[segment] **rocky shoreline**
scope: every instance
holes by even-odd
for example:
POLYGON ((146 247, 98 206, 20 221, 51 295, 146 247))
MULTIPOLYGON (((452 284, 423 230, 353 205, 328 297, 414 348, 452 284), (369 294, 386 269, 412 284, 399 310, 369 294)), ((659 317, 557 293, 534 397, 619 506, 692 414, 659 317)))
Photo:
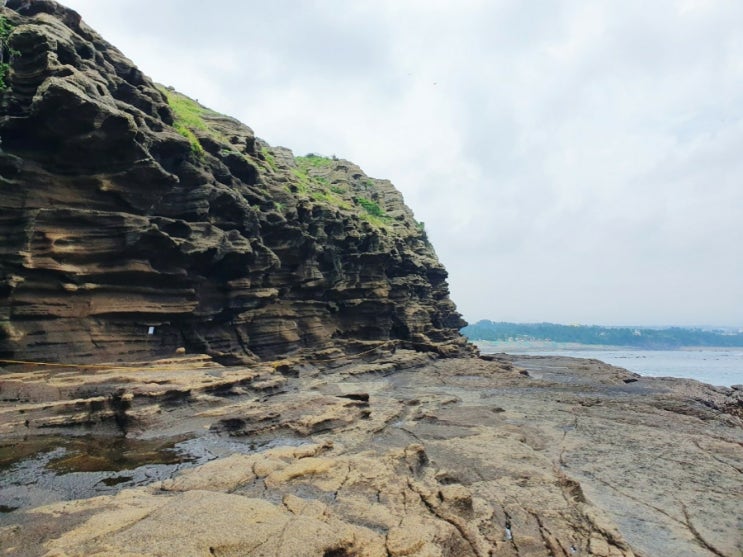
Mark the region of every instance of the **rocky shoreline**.
MULTIPOLYGON (((53 481, 73 477, 61 469, 47 481, 47 501, 20 496, 43 485, 6 485, 11 471, 49 447, 4 461, 4 512, 0 514, 0 546, 6 555, 200 555, 561 556, 739 556, 743 550, 743 447, 742 392, 685 380, 643 377, 593 360, 497 355, 480 358, 439 359, 427 352, 379 350, 366 360, 342 358, 328 363, 286 360, 247 367, 223 367, 207 357, 182 357, 145 366, 57 371, 6 369, 0 377, 0 423, 5 455, 53 433, 60 438, 85 434, 142 443, 188 438, 191 447, 210 447, 210 452, 161 474, 107 471, 110 490, 99 496, 54 496, 53 481)), ((83 468, 105 453, 73 457, 65 465, 83 468)))
POLYGON ((459 332, 464 323, 448 293, 447 274, 420 223, 390 181, 369 177, 351 161, 272 147, 243 124, 155 82, 81 20, 80 14, 52 1, 5 0, 0 7, 0 54, 8 54, 0 102, 0 403, 0 555, 35 556, 453 556, 741 556, 743 439, 741 391, 686 381, 644 378, 597 361, 499 356, 481 357, 459 332))

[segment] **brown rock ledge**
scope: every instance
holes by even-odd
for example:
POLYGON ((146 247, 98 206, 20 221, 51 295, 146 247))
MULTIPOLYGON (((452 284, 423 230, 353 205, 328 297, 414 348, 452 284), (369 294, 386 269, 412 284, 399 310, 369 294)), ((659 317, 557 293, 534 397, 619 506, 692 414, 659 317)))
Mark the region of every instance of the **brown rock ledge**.
POLYGON ((0 426, 6 439, 40 435, 54 425, 63 433, 121 432, 122 419, 129 439, 189 434, 243 442, 287 438, 293 441, 219 458, 176 474, 171 478, 93 498, 60 501, 0 514, 0 546, 7 555, 38 556, 128 555, 487 556, 740 556, 743 548, 743 423, 736 413, 742 393, 692 381, 641 377, 596 361, 549 357, 498 357, 438 360, 429 355, 400 350, 371 362, 343 362, 333 370, 299 361, 249 368, 225 368, 205 358, 169 361, 170 369, 108 370, 51 377, 41 371, 0 375, 0 426), (102 400, 86 422, 79 417, 102 400), (130 401, 112 410, 112 399, 130 401))

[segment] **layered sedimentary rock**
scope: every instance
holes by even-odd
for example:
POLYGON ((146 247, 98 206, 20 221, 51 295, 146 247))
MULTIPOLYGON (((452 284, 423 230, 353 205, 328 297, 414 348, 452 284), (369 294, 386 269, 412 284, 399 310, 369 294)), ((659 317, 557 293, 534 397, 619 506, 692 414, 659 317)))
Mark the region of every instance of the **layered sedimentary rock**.
POLYGON ((250 128, 152 82, 125 57, 82 22, 78 14, 49 0, 29 2, 9 0, 0 13, 12 29, 2 48, 11 61, 0 103, 0 357, 49 361, 132 360, 170 355, 180 348, 196 353, 207 353, 225 363, 265 359, 300 350, 360 352, 378 342, 397 341, 403 346, 453 355, 470 350, 457 331, 463 323, 449 297, 445 271, 399 192, 387 181, 368 178, 353 162, 313 156, 295 158, 288 150, 271 147, 255 137, 250 128))

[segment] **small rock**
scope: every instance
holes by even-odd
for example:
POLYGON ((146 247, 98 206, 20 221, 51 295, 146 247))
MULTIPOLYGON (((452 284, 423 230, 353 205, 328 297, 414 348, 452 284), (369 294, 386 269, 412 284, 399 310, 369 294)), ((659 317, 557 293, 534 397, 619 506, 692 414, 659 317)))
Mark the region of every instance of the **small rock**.
POLYGON ((267 486, 273 487, 290 481, 294 479, 321 474, 329 471, 335 464, 335 460, 313 457, 308 457, 290 464, 281 470, 277 470, 268 475, 265 480, 267 486))
POLYGON ((468 519, 472 518, 473 514, 473 504, 471 492, 464 486, 460 484, 449 484, 440 488, 440 496, 444 504, 448 505, 457 514, 468 519))
POLYGON ((412 444, 405 448, 405 460, 411 470, 414 474, 419 474, 423 467, 429 463, 429 459, 422 444, 412 444))

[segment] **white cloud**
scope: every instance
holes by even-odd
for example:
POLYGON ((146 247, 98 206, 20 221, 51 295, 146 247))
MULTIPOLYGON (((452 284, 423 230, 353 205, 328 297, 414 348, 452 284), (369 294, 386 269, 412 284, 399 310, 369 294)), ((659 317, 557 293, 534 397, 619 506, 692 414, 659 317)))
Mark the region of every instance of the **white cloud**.
POLYGON ((170 84, 211 107, 239 117, 271 143, 285 145, 300 153, 312 151, 348 157, 374 176, 392 179, 425 226, 450 274, 453 297, 467 318, 613 323, 739 324, 743 310, 742 205, 743 77, 743 4, 733 0, 593 2, 443 1, 276 2, 226 1, 214 5, 186 0, 144 1, 68 0, 86 20, 158 81, 170 84))

